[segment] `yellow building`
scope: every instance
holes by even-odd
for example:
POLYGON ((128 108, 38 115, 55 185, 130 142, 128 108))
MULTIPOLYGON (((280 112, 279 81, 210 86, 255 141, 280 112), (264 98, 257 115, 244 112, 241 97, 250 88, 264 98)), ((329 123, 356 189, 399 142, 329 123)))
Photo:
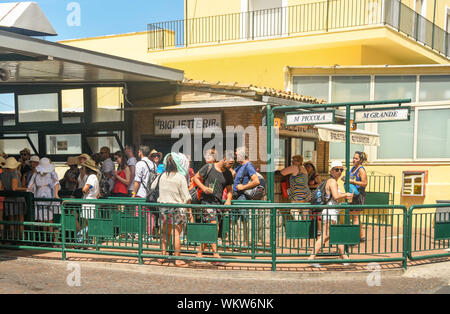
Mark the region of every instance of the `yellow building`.
MULTIPOLYGON (((408 98, 412 99, 411 121, 358 125, 362 129, 379 135, 380 147, 352 146, 352 152, 356 149, 365 150, 369 156, 368 172, 383 175, 391 175, 395 177, 394 201, 401 204, 432 203, 438 200, 450 200, 450 50, 450 0, 229 0, 224 8, 222 0, 185 0, 185 20, 149 24, 147 32, 68 40, 64 44, 184 70, 186 78, 210 81, 235 82, 276 88, 311 96, 331 102, 408 98)), ((330 143, 329 159, 343 159, 343 144, 330 143)), ((286 140, 286 147, 293 144, 286 140)))

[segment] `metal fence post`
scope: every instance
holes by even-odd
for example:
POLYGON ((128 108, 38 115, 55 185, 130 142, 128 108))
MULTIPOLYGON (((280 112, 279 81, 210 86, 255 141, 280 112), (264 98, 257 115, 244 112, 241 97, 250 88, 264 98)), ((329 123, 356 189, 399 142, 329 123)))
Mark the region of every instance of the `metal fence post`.
POLYGON ((143 234, 142 230, 143 228, 142 217, 144 216, 142 213, 143 209, 142 205, 138 205, 138 226, 139 230, 138 234, 139 238, 138 246, 138 256, 139 264, 142 265, 143 263, 142 257, 143 245, 143 234))
POLYGON ((270 238, 272 257, 272 271, 276 271, 276 209, 272 208, 270 213, 271 217, 270 222, 270 230, 271 238, 270 238))
POLYGON ((65 245, 66 237, 65 239, 66 234, 65 221, 65 212, 64 201, 61 205, 61 246, 62 260, 65 261, 66 259, 66 249, 65 245))

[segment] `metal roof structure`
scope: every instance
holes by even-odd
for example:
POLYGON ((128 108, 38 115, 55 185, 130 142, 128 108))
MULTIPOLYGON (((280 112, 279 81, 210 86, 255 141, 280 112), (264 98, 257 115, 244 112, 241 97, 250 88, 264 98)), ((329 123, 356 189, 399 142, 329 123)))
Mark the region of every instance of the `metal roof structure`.
POLYGON ((95 82, 150 82, 173 81, 182 81, 184 77, 184 71, 100 53, 52 42, 4 31, 0 31, 0 70, 8 72, 2 83, 23 83, 38 82, 49 83, 74 82, 78 83, 95 82))
POLYGON ((16 2, 14 3, 0 3, 0 29, 24 35, 33 36, 56 36, 57 34, 37 3, 33 2, 16 2))

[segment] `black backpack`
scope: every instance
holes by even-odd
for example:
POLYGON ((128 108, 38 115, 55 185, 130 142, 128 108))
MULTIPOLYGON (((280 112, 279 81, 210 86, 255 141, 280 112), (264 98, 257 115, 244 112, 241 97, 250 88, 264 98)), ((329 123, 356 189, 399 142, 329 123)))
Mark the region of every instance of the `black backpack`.
POLYGON ((99 185, 100 193, 100 198, 106 198, 110 195, 111 187, 107 177, 102 173, 100 175, 99 185))
POLYGON ((147 196, 148 196, 151 190, 151 186, 154 181, 158 176, 157 172, 156 171, 157 168, 155 163, 153 161, 154 168, 153 172, 148 165, 149 164, 145 161, 141 161, 145 163, 149 171, 149 175, 146 184, 142 183, 146 192, 147 196))
POLYGON ((323 205, 327 204, 331 196, 328 199, 326 196, 326 187, 327 181, 330 179, 327 179, 322 182, 312 194, 311 200, 311 204, 314 205, 323 205))

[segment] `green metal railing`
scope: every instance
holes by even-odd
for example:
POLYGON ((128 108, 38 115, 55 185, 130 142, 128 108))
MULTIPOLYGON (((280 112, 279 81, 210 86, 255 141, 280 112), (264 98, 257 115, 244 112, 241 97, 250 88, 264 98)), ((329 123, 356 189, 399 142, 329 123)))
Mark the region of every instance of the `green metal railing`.
POLYGON ((53 213, 52 221, 12 221, 7 219, 0 222, 7 229, 13 225, 17 230, 13 233, 3 230, 0 248, 17 249, 31 249, 60 252, 64 261, 69 253, 77 253, 136 258, 140 264, 149 259, 162 259, 166 261, 215 262, 258 264, 268 264, 273 271, 287 265, 312 264, 308 259, 316 247, 320 247, 314 263, 333 264, 337 263, 400 262, 405 269, 409 260, 449 256, 450 242, 450 214, 435 213, 433 209, 450 207, 450 204, 412 206, 409 211, 402 205, 356 205, 322 206, 306 204, 280 204, 251 201, 235 201, 231 206, 217 205, 151 204, 131 199, 90 200, 76 199, 59 200, 35 199, 28 208, 35 211, 35 219, 42 219, 42 213, 53 213), (189 221, 181 228, 179 257, 176 248, 175 227, 165 223, 164 217, 160 213, 162 208, 183 208, 194 213, 200 210, 199 219, 189 221), (205 212, 208 208, 221 212, 213 222, 205 212), (350 260, 340 259, 339 245, 350 260), (389 215, 390 224, 384 224, 381 215, 389 215), (332 214, 323 209, 337 209, 340 213, 332 214), (369 209, 382 209, 390 213, 377 213, 369 209), (329 242, 324 241, 323 236, 329 230, 329 242), (167 255, 161 254, 165 242, 167 255), (426 213, 417 212, 425 209, 432 210, 426 213), (359 215, 356 209, 365 209, 359 215), (336 224, 329 223, 335 217, 336 224), (202 257, 196 256, 200 252, 204 253, 202 257), (220 257, 213 256, 216 251, 220 257), (366 240, 361 242, 361 235, 366 240))
POLYGON ((350 29, 355 27, 375 25, 387 25, 448 57, 450 56, 450 34, 398 0, 328 0, 326 1, 313 1, 304 4, 229 14, 186 19, 148 24, 148 50, 160 50, 204 44, 254 40, 266 38, 276 38, 296 36, 313 32, 328 32, 333 30, 350 29))
POLYGON ((408 234, 408 258, 411 260, 416 260, 439 257, 446 257, 450 256, 450 204, 435 204, 433 205, 415 205, 411 206, 408 212, 409 229, 408 234), (444 212, 439 212, 440 208, 446 211, 444 212))

